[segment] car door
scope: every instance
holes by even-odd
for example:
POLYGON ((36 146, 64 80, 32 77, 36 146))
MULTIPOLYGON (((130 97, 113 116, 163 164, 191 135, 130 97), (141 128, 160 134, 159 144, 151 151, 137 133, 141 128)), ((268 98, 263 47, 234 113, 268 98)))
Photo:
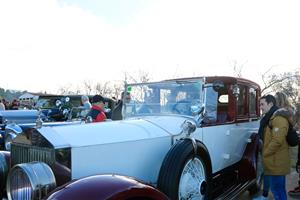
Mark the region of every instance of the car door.
POLYGON ((258 110, 257 112, 258 104, 257 106, 258 91, 254 88, 249 85, 240 83, 233 87, 238 87, 239 93, 235 95, 233 101, 235 101, 235 117, 235 124, 230 131, 230 137, 231 139, 230 148, 232 160, 230 164, 237 162, 241 159, 244 153, 247 144, 251 142, 250 138, 253 133, 257 132, 259 124, 258 121, 258 110))
POLYGON ((232 161, 232 155, 231 157, 232 152, 230 142, 231 144, 231 136, 230 132, 234 124, 227 121, 227 116, 225 121, 220 122, 218 114, 220 114, 218 110, 218 106, 220 99, 225 97, 221 95, 225 92, 216 91, 212 88, 206 88, 205 94, 205 105, 206 109, 205 116, 203 122, 203 130, 202 128, 203 136, 203 141, 208 149, 210 156, 212 162, 213 172, 216 172, 230 165, 232 161))

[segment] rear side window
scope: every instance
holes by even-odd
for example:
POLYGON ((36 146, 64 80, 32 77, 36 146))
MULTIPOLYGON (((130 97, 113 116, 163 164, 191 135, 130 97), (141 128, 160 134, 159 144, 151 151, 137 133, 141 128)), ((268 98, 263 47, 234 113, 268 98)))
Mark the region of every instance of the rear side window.
POLYGON ((256 114, 257 102, 257 93, 255 89, 254 88, 250 88, 249 91, 249 112, 250 116, 256 115, 257 113, 256 114))
POLYGON ((239 88, 239 92, 240 92, 238 96, 237 103, 237 115, 239 116, 243 116, 247 115, 246 98, 247 95, 245 94, 247 93, 246 88, 245 86, 240 85, 239 88))

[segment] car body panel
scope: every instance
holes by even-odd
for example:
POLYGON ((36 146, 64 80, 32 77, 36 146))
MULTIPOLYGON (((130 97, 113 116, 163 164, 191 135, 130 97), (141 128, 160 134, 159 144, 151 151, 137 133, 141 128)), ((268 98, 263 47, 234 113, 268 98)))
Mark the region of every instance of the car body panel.
POLYGON ((35 121, 38 117, 38 111, 36 110, 8 110, 4 111, 0 111, 0 115, 2 119, 2 123, 1 121, 0 124, 3 123, 5 122, 3 121, 7 121, 7 123, 28 123, 35 122, 35 121))
POLYGON ((82 124, 69 126, 43 127, 38 131, 57 148, 62 146, 79 147, 92 146, 101 144, 101 145, 113 143, 119 143, 123 142, 165 137, 172 135, 170 132, 167 132, 158 126, 150 122, 151 120, 147 121, 142 119, 134 119, 136 120, 120 121, 111 121, 103 123, 82 124))
POLYGON ((131 176, 144 181, 155 185, 158 178, 158 174, 163 160, 171 145, 171 140, 169 136, 139 140, 135 140, 101 145, 89 146, 78 148, 72 148, 72 178, 76 179, 99 173, 116 174, 131 176))
POLYGON ((219 126, 212 126, 203 128, 203 139, 201 140, 205 144, 207 148, 210 153, 213 169, 212 169, 214 173, 220 170, 233 164, 238 162, 241 158, 248 142, 248 140, 255 129, 257 132, 257 122, 249 122, 247 123, 243 123, 243 126, 241 127, 235 124, 231 124, 219 126), (214 137, 210 137, 213 133, 214 137))

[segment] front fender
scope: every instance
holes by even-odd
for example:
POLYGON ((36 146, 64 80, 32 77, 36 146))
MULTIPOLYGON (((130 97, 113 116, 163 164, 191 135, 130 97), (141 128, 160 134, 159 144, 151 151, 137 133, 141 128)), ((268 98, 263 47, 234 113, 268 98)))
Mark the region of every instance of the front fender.
POLYGON ((2 144, 4 149, 6 150, 10 150, 10 144, 12 140, 13 139, 18 135, 22 133, 23 130, 22 129, 19 125, 12 123, 14 124, 7 124, 5 128, 5 130, 2 136, 2 144))
POLYGON ((135 198, 143 199, 148 200, 168 200, 168 197, 153 187, 140 182, 132 178, 124 176, 118 175, 95 175, 72 181, 58 188, 51 193, 45 200, 63 200, 67 199, 78 200, 86 199, 93 200, 125 200, 135 198))
POLYGON ((15 132, 13 133, 19 134, 23 131, 21 127, 19 125, 15 124, 7 124, 5 128, 6 132, 9 130, 15 132))

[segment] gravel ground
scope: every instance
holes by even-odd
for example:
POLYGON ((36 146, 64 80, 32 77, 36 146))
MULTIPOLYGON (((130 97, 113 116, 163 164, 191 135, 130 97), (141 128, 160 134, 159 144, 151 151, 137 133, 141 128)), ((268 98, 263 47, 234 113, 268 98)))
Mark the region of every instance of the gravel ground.
MULTIPOLYGON (((287 176, 286 180, 287 186, 286 185, 287 191, 294 188, 297 184, 299 176, 297 172, 293 169, 291 173, 287 176)), ((248 192, 246 192, 242 194, 238 199, 239 200, 251 200, 252 198, 257 196, 258 195, 254 196, 249 196, 248 192)), ((292 197, 288 196, 288 200, 293 200, 300 199, 300 194, 299 197, 292 197)), ((271 200, 274 198, 270 195, 269 199, 271 200)))
MULTIPOLYGON (((299 175, 295 170, 295 165, 296 161, 295 158, 297 158, 297 153, 298 149, 297 148, 299 147, 292 147, 294 148, 290 148, 290 153, 292 160, 291 158, 291 163, 292 169, 291 167, 291 172, 286 178, 286 187, 287 191, 288 191, 294 188, 298 183, 299 175)), ((249 196, 248 192, 244 192, 238 199, 239 200, 252 200, 253 197, 256 197, 254 196, 249 196)), ((300 195, 297 197, 292 197, 288 196, 288 200, 293 200, 300 199, 300 195)), ((269 199, 271 200, 274 198, 270 195, 269 199)))

